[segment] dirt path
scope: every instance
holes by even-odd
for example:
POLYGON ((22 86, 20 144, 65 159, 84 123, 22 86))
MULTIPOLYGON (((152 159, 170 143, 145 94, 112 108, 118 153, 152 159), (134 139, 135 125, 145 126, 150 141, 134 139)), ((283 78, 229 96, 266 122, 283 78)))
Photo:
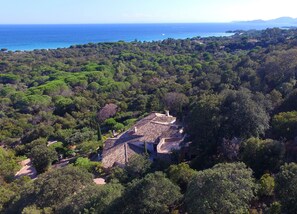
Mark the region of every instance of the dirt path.
POLYGON ((15 175, 16 179, 17 178, 24 176, 28 176, 32 179, 35 179, 37 177, 37 173, 35 168, 33 167, 30 159, 26 159, 21 162, 22 167, 15 175))

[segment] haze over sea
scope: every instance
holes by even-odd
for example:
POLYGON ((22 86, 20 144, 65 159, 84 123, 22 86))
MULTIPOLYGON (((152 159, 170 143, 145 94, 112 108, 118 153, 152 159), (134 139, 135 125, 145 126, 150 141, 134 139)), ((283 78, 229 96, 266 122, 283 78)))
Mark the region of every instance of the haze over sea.
POLYGON ((264 29, 268 27, 267 25, 234 23, 198 23, 196 24, 99 24, 67 25, 0 25, 0 48, 6 48, 13 51, 18 50, 51 49, 56 48, 62 48, 77 44, 95 43, 102 42, 132 41, 136 40, 141 41, 152 41, 163 40, 167 38, 182 39, 200 36, 200 37, 219 36, 228 36, 233 35, 225 32, 231 30, 237 30, 264 29))

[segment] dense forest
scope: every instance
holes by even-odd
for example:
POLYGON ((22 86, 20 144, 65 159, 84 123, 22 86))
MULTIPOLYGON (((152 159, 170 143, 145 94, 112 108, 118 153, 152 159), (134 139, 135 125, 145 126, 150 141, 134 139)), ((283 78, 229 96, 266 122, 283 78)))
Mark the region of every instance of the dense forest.
POLYGON ((49 50, 15 51, 0 50, 0 213, 200 213, 297 213, 297 86, 297 30, 273 28, 261 31, 238 31, 231 37, 192 38, 181 40, 170 39, 152 42, 126 42, 87 44, 49 50), (174 162, 151 161, 145 156, 136 156, 123 168, 104 169, 100 162, 93 159, 101 151, 105 141, 114 131, 121 132, 128 129, 139 119, 151 112, 162 112, 167 109, 183 123, 190 143, 189 155, 175 154, 174 162), (39 177, 33 180, 28 177, 16 177, 15 173, 21 168, 19 162, 30 157, 39 177), (70 165, 57 169, 53 167, 60 159, 70 159, 70 165), (106 178, 107 185, 96 185, 93 181, 93 176, 106 178))

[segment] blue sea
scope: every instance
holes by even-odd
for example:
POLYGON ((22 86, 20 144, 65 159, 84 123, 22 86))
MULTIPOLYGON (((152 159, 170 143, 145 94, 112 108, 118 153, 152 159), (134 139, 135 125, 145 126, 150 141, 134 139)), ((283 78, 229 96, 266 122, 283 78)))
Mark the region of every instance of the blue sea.
POLYGON ((233 35, 225 32, 231 30, 236 30, 263 29, 268 27, 264 25, 255 25, 231 23, 225 24, 222 23, 218 24, 196 23, 198 24, 99 24, 65 25, 0 25, 0 48, 6 48, 13 51, 18 50, 24 51, 26 50, 62 48, 77 44, 95 43, 102 42, 132 41, 136 40, 141 41, 154 41, 163 40, 167 38, 182 39, 200 36, 200 37, 221 36, 228 36, 233 35))

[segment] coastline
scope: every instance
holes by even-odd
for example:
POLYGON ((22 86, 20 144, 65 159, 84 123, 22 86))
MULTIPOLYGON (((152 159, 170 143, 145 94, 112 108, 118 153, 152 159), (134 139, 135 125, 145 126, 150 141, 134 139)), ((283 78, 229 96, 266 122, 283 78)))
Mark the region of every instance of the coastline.
POLYGON ((179 23, 175 24, 95 24, 86 25, 84 24, 76 25, 0 25, 0 49, 6 48, 10 51, 28 51, 44 49, 48 49, 67 48, 73 45, 93 43, 118 42, 119 41, 131 42, 136 40, 144 42, 161 41, 168 38, 179 39, 184 39, 198 37, 213 37, 230 36, 234 33, 228 33, 227 30, 236 30, 240 29, 247 30, 252 28, 252 26, 241 26, 237 24, 225 23, 179 23))

